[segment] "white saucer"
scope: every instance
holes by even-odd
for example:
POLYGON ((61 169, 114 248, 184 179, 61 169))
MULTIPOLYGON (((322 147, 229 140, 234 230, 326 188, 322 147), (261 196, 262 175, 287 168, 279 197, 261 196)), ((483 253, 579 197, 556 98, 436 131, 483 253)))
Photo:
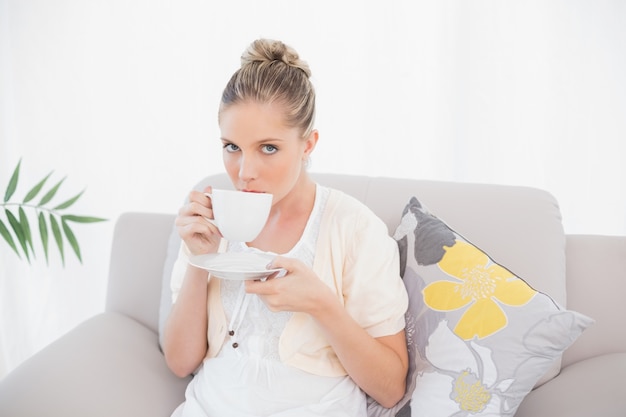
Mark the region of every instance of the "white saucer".
POLYGON ((228 253, 207 254, 194 256, 189 259, 190 264, 208 271, 214 276, 220 278, 230 280, 252 280, 263 279, 276 272, 284 270, 282 268, 272 269, 267 269, 267 265, 273 260, 274 256, 254 253, 238 253, 226 252, 228 253))

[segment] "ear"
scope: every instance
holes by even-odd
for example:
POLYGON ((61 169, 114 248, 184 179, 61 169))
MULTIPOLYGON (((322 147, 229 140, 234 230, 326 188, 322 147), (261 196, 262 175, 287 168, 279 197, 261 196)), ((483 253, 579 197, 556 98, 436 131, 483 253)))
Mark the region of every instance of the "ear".
POLYGON ((308 158, 315 148, 318 140, 319 138, 319 132, 315 129, 311 131, 311 132, 305 140, 304 149, 304 156, 308 158))

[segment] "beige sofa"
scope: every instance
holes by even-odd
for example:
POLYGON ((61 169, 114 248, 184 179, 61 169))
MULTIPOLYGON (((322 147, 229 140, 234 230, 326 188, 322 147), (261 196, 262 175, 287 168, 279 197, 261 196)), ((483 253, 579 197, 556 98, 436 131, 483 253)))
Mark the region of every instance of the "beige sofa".
MULTIPOLYGON (((449 225, 529 282, 536 289, 546 292, 562 305, 591 317, 596 320, 564 354, 559 375, 530 392, 518 410, 516 417, 624 417, 626 413, 626 328, 622 322, 626 317, 626 237, 564 235, 557 203, 549 193, 531 188, 324 174, 316 174, 316 178, 323 184, 344 190, 366 203, 386 222, 392 235, 400 220, 403 208, 411 196, 416 196, 449 225)), ((162 279, 167 280, 178 244, 173 229, 174 214, 126 213, 117 220, 112 250, 105 312, 86 321, 26 361, 0 382, 0 417, 73 417, 97 416, 120 417, 167 417, 183 399, 188 379, 179 379, 169 372, 159 348, 159 326, 169 307, 167 285, 162 289, 162 279)), ((229 186, 226 177, 218 174, 201 182, 219 187, 229 186)), ((399 415, 409 415, 406 406, 399 415)))

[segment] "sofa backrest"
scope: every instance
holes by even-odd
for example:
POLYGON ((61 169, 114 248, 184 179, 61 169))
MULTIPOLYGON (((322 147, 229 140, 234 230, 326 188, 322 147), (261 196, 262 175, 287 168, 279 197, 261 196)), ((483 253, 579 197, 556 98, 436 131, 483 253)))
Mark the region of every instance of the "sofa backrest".
POLYGON ((112 245, 105 310, 119 312, 128 316, 156 331, 158 327, 159 307, 161 297, 163 272, 168 250, 168 241, 173 231, 174 214, 139 213, 129 212, 121 215, 116 222, 112 245))
MULTIPOLYGON (((355 197, 366 204, 386 223, 391 235, 399 224, 404 207, 412 196, 416 196, 434 214, 467 239, 482 249, 494 259, 510 269, 535 288, 547 293, 564 306, 566 302, 565 283, 565 238, 558 204, 554 197, 546 191, 527 187, 392 178, 320 173, 311 174, 320 184, 339 189, 355 197)), ((196 185, 197 189, 209 185, 232 188, 226 174, 220 174, 206 178, 196 185)))
MULTIPOLYGON (((427 208, 465 238, 479 247, 494 259, 528 282, 533 287, 548 294, 562 305, 566 305, 565 258, 565 241, 558 204, 552 195, 542 190, 525 187, 390 178, 314 173, 313 178, 323 185, 339 189, 364 202, 386 223, 391 235, 400 221, 403 208, 412 196, 416 196, 427 208)), ((117 310, 130 315, 155 330, 160 330, 169 312, 171 297, 169 289, 169 277, 181 243, 173 226, 174 215, 151 215, 155 218, 141 220, 129 214, 120 219, 119 232, 132 239, 122 247, 113 248, 106 310, 117 310)), ((201 189, 208 185, 220 188, 233 188, 225 173, 204 178, 194 188, 201 189)), ((181 203, 186 194, 183 189, 181 203)))

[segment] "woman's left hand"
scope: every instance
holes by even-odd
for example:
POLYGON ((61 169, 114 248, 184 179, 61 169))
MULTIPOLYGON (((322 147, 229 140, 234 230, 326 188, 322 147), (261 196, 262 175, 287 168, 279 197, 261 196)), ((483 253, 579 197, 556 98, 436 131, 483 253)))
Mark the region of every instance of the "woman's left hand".
POLYGON ((270 276, 266 281, 246 281, 246 292, 256 294, 260 297, 271 311, 281 311, 304 312, 312 314, 323 305, 323 300, 333 297, 333 293, 327 285, 323 283, 315 273, 301 261, 296 259, 278 256, 272 262, 269 268, 282 268, 287 271, 286 275, 280 277, 270 276))

